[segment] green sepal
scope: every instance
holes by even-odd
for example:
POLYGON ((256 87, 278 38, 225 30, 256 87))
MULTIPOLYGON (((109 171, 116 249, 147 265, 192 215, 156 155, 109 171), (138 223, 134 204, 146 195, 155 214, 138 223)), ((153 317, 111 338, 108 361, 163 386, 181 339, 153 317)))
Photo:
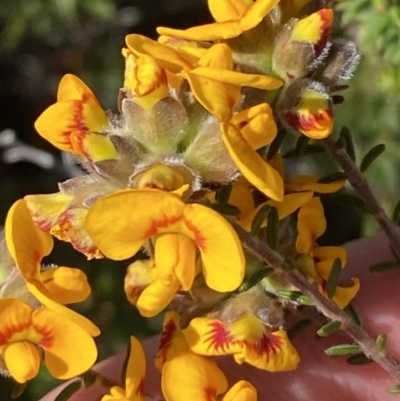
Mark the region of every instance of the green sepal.
POLYGON ((359 344, 342 344, 338 345, 327 348, 324 352, 328 355, 331 356, 339 356, 353 354, 359 354, 362 350, 359 344))
POLYGON ((276 250, 278 246, 278 238, 279 222, 279 218, 277 209, 271 206, 268 214, 267 235, 267 242, 270 248, 274 250, 276 250))
POLYGON ((329 335, 334 332, 335 332, 341 328, 342 324, 340 321, 331 321, 329 322, 323 326, 317 331, 317 335, 321 337, 324 337, 329 335))
POLYGON ((83 380, 79 380, 71 383, 66 386, 58 395, 55 399, 54 401, 67 401, 73 395, 82 388, 84 387, 83 382, 83 380))
POLYGON ((279 150, 283 142, 283 141, 287 134, 287 131, 283 129, 280 129, 277 135, 268 148, 267 155, 266 159, 269 160, 278 153, 279 150))
POLYGON ((364 157, 361 163, 360 168, 361 172, 365 172, 369 167, 385 150, 385 145, 383 144, 379 144, 371 149, 364 157))
POLYGON ((287 152, 283 155, 283 158, 294 158, 302 156, 308 144, 309 140, 309 138, 305 136, 300 136, 297 141, 295 147, 287 152))
POLYGON ((399 269, 400 267, 400 262, 398 261, 386 261, 374 265, 369 268, 370 271, 373 272, 377 272, 389 270, 399 269))
POLYGON ((301 320, 295 324, 289 329, 287 331, 288 338, 291 339, 304 329, 304 328, 308 326, 312 323, 311 319, 307 319, 307 318, 301 320))
POLYGON ((342 267, 341 260, 337 257, 333 262, 331 270, 326 283, 326 290, 328 298, 332 299, 337 287, 340 274, 342 267))
POLYGON ((349 357, 346 362, 352 365, 361 365, 370 363, 374 362, 373 359, 369 358, 364 354, 362 353, 360 353, 349 357))

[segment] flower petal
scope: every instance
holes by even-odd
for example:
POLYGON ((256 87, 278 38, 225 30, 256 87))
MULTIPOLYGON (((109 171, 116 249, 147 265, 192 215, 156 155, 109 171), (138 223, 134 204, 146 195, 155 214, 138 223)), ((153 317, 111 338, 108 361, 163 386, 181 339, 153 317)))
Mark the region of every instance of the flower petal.
POLYGON ((15 202, 11 207, 7 215, 5 226, 6 239, 8 250, 15 261, 18 268, 26 279, 38 279, 39 275, 41 260, 50 253, 53 247, 53 240, 51 236, 35 226, 33 222, 25 201, 22 199, 15 202))
POLYGON ((319 183, 318 181, 320 177, 309 175, 298 175, 293 178, 289 181, 285 183, 285 189, 292 192, 311 191, 324 194, 333 193, 339 191, 345 184, 346 180, 342 180, 336 181, 329 183, 319 183))
POLYGON ((93 337, 100 335, 100 331, 96 325, 95 325, 88 319, 74 311, 66 307, 51 299, 43 293, 32 283, 28 282, 26 285, 31 293, 45 306, 50 310, 55 312, 58 315, 77 324, 78 326, 82 328, 93 337))
POLYGON ((257 26, 272 9, 278 4, 280 0, 255 0, 250 6, 240 20, 240 25, 244 32, 245 31, 249 30, 257 26))
POLYGON ((257 391, 255 387, 251 383, 244 380, 241 380, 233 385, 225 395, 222 401, 257 401, 257 391))
POLYGON ((66 267, 59 267, 46 270, 40 273, 40 280, 43 285, 51 295, 54 300, 62 304, 66 304, 80 302, 86 299, 90 295, 91 289, 87 281, 87 277, 84 272, 79 269, 66 267))
POLYGON ((238 20, 246 11, 249 7, 248 2, 241 0, 208 0, 208 6, 210 11, 213 17, 217 22, 221 22, 233 20, 238 20))
POLYGON ((141 400, 145 401, 146 399, 144 392, 144 383, 146 371, 146 363, 145 354, 143 348, 140 343, 135 337, 131 336, 130 339, 130 351, 126 373, 125 385, 126 399, 136 401, 141 400))
POLYGON ((40 365, 40 356, 36 345, 28 341, 21 341, 17 342, 14 342, 7 344, 2 348, 1 353, 7 369, 15 380, 20 383, 24 383, 37 375, 40 365))
POLYGON ((68 379, 87 371, 94 363, 97 357, 97 349, 93 339, 85 330, 76 323, 65 318, 46 308, 41 308, 34 311, 32 315, 32 323, 37 331, 45 333, 44 338, 39 345, 43 347, 45 351, 45 364, 52 375, 60 379, 68 379))
POLYGON ((166 362, 163 368, 161 385, 163 394, 167 401, 177 401, 186 400, 207 401, 214 400, 216 396, 226 391, 228 387, 228 383, 224 374, 217 366, 214 362, 191 352, 187 352, 179 355, 166 362))
POLYGON ((127 271, 124 281, 124 288, 128 301, 134 305, 136 305, 138 301, 139 297, 143 291, 151 282, 151 270, 153 265, 153 261, 147 260, 138 260, 129 265, 127 271))
POLYGON ((315 240, 325 232, 326 228, 326 221, 323 207, 319 197, 315 197, 300 208, 298 215, 297 229, 298 233, 296 244, 296 250, 300 253, 310 253, 314 247, 315 240))
POLYGON ((352 280, 353 284, 351 286, 347 287, 338 286, 335 291, 333 298, 333 301, 337 304, 339 308, 344 309, 352 300, 356 295, 358 292, 360 288, 360 280, 357 278, 352 277, 352 280))
POLYGON ((282 201, 284 195, 282 178, 277 171, 272 168, 269 164, 264 161, 258 153, 253 150, 236 127, 230 124, 222 123, 223 137, 224 142, 232 158, 246 179, 264 194, 274 200, 278 201, 282 201))

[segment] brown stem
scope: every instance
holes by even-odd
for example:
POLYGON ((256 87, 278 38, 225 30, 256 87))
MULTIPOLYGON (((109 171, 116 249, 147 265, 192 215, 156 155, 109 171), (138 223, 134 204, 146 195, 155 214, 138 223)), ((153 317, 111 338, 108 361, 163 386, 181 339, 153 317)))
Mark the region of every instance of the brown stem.
POLYGON ((350 157, 347 152, 343 147, 337 145, 331 137, 321 140, 330 154, 339 164, 347 175, 348 180, 361 197, 365 203, 376 207, 377 211, 374 215, 378 223, 389 239, 392 249, 397 259, 400 259, 400 234, 396 229, 396 225, 392 222, 386 214, 381 205, 371 190, 364 176, 350 157))
POLYGON ((314 306, 329 319, 335 321, 340 321, 342 330, 352 337, 354 341, 360 345, 365 355, 375 361, 384 369, 400 384, 400 361, 390 354, 377 350, 376 341, 364 330, 359 326, 342 310, 333 302, 320 293, 316 284, 311 283, 297 270, 286 268, 284 258, 276 252, 271 249, 259 239, 254 237, 240 226, 238 224, 230 221, 246 249, 254 255, 265 262, 271 267, 280 275, 310 298, 314 306))

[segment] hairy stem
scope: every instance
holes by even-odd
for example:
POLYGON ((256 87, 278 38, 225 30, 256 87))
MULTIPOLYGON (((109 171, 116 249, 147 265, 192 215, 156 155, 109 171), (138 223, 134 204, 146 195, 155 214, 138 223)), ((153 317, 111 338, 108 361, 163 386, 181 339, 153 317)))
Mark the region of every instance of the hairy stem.
POLYGON ((381 205, 371 190, 364 176, 350 157, 344 148, 337 145, 331 137, 329 137, 323 140, 325 147, 330 154, 338 163, 347 175, 348 180, 366 204, 373 205, 377 211, 374 215, 378 223, 388 238, 396 258, 400 260, 400 233, 396 230, 396 226, 389 218, 386 214, 381 205))
POLYGON ((376 342, 366 331, 359 326, 342 310, 333 302, 320 293, 316 284, 310 283, 306 277, 296 270, 286 268, 284 258, 279 254, 271 249, 263 242, 249 233, 236 223, 231 222, 238 235, 246 249, 273 268, 275 272, 299 289, 304 294, 308 296, 312 301, 314 306, 330 320, 341 322, 341 329, 349 335, 354 341, 360 345, 365 355, 375 361, 384 369, 400 384, 400 361, 388 353, 377 350, 376 342))

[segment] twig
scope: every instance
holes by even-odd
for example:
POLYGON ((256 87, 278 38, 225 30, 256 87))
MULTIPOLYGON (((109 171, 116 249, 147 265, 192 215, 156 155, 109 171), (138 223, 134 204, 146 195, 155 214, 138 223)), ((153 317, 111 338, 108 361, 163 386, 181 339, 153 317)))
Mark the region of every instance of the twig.
POLYGON ((388 238, 397 259, 400 259, 400 234, 396 229, 396 225, 389 218, 386 214, 381 205, 371 190, 365 178, 343 147, 338 146, 332 138, 328 137, 322 141, 330 155, 335 159, 347 175, 348 180, 366 204, 373 205, 377 211, 374 215, 378 223, 388 238))
POLYGON ((246 249, 254 255, 265 262, 274 269, 276 273, 283 277, 311 299, 315 307, 329 319, 335 321, 341 321, 341 330, 345 332, 352 337, 354 341, 360 345, 365 355, 375 361, 395 379, 397 383, 400 383, 400 361, 396 359, 393 355, 377 350, 376 341, 364 330, 359 326, 342 310, 333 302, 320 293, 316 284, 311 283, 298 271, 294 269, 288 269, 284 259, 281 255, 271 249, 259 239, 254 237, 240 226, 237 223, 230 221, 246 249))

